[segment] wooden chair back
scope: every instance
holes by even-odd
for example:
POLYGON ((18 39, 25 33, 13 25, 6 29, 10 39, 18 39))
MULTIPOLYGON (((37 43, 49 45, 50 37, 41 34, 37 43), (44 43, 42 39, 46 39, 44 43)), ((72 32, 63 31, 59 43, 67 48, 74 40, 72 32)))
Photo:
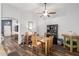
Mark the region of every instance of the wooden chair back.
POLYGON ((26 32, 24 36, 24 40, 25 38, 24 42, 25 41, 24 43, 28 44, 28 32, 26 32))
POLYGON ((48 48, 52 48, 53 44, 53 37, 51 36, 49 36, 47 40, 47 46, 48 48))
POLYGON ((45 39, 45 53, 46 55, 51 52, 53 45, 53 37, 51 36, 47 37, 45 39))
POLYGON ((32 46, 36 46, 37 44, 37 38, 36 34, 33 34, 32 37, 32 46))

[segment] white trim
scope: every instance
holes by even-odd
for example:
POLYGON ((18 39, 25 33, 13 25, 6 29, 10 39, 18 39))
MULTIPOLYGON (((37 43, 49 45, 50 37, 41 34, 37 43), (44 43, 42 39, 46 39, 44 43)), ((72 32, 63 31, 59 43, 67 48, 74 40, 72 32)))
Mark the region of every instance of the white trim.
POLYGON ((0 4, 0 45, 1 43, 1 2, 0 4))
POLYGON ((18 20, 19 25, 18 23, 18 44, 21 44, 22 40, 21 42, 21 35, 20 26, 20 22, 18 20))

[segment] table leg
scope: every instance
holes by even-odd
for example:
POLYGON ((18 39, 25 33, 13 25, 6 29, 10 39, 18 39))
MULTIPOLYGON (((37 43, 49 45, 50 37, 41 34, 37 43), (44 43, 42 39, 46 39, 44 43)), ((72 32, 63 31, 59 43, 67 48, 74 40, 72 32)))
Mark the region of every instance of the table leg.
POLYGON ((79 40, 77 40, 77 50, 79 53, 79 40))
POLYGON ((73 47, 73 42, 71 38, 70 39, 70 52, 73 52, 73 48, 72 45, 73 47))
POLYGON ((63 45, 64 43, 64 49, 65 47, 66 41, 66 37, 64 37, 64 41, 63 45))

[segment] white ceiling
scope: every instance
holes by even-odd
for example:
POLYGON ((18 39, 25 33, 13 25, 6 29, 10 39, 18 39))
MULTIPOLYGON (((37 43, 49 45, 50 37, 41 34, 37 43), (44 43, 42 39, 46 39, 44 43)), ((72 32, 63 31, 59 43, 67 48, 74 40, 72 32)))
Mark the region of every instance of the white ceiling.
MULTIPOLYGON (((9 5, 13 6, 21 10, 21 11, 28 12, 33 12, 31 13, 35 12, 33 13, 38 12, 42 12, 43 11, 45 6, 44 5, 43 3, 9 3, 9 5)), ((55 11, 63 7, 63 4, 62 4, 58 3, 60 4, 56 3, 58 4, 54 3, 47 3, 47 9, 50 11, 55 11)))
MULTIPOLYGON (((35 13, 39 12, 43 12, 45 7, 44 4, 45 3, 7 3, 5 4, 4 2, 4 5, 9 5, 15 8, 16 8, 21 11, 25 13, 25 17, 27 13, 27 15, 30 15, 34 17, 39 16, 42 16, 35 13)), ((47 8, 50 13, 51 11, 53 11, 51 12, 56 11, 56 17, 59 17, 63 15, 63 16, 67 14, 69 12, 70 13, 73 8, 73 10, 79 7, 79 4, 75 3, 47 3, 47 8), (72 6, 72 7, 71 8, 71 6, 72 6), (69 9, 70 9, 70 10, 69 11, 69 9)), ((52 15, 51 14, 51 16, 52 16, 52 15)))

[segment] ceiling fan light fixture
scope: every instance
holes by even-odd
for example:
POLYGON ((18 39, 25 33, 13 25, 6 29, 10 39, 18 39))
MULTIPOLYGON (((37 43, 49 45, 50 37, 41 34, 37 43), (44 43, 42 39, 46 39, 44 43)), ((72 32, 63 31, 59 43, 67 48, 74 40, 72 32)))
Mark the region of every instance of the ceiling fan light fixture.
POLYGON ((49 12, 49 10, 47 10, 46 5, 48 3, 43 3, 45 4, 45 8, 43 12, 41 13, 37 13, 39 14, 43 14, 39 17, 45 16, 43 17, 49 17, 53 14, 56 14, 56 12, 52 11, 54 12, 49 12))
POLYGON ((45 13, 48 13, 48 10, 45 10, 45 13))
POLYGON ((43 16, 47 16, 48 14, 48 10, 45 10, 43 16))
POLYGON ((43 16, 47 16, 49 14, 45 13, 44 12, 43 16))

